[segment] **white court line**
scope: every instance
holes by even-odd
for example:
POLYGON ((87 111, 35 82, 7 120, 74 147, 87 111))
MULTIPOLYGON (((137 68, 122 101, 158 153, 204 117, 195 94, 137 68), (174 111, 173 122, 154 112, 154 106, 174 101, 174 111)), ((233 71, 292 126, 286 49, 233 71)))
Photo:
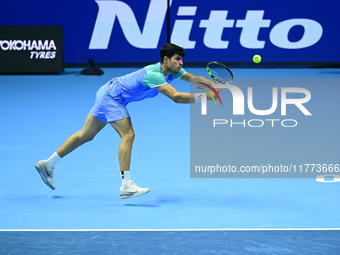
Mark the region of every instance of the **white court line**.
POLYGON ((192 231, 190 232, 199 231, 339 231, 340 228, 260 228, 258 229, 0 229, 0 232, 105 232, 103 231, 110 232, 137 232, 146 231, 151 232, 164 231, 162 232, 169 231, 192 231))

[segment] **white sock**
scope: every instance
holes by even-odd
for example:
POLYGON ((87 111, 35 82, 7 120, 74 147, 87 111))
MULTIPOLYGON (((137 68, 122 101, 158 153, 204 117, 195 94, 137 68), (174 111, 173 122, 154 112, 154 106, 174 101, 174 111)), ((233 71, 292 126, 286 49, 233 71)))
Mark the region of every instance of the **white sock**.
POLYGON ((130 181, 130 171, 121 171, 122 186, 125 188, 129 183, 130 181))
POLYGON ((61 159, 59 155, 55 152, 54 153, 50 158, 46 160, 46 164, 49 168, 53 169, 60 159, 61 159))

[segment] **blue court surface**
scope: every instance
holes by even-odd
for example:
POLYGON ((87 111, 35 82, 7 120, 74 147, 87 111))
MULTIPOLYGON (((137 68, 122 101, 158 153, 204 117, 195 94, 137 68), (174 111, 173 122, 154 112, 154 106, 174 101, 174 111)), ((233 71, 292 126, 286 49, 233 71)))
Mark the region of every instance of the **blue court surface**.
MULTIPOLYGON (((194 179, 190 177, 190 106, 175 104, 163 95, 128 105, 136 136, 132 156, 131 174, 138 186, 150 188, 151 192, 143 196, 122 200, 119 196, 120 179, 117 152, 120 138, 109 124, 90 142, 77 149, 58 163, 55 176, 56 190, 51 190, 43 183, 33 165, 40 160, 47 159, 72 134, 82 128, 86 117, 94 102, 96 90, 111 78, 137 70, 132 68, 105 68, 102 76, 80 76, 81 69, 67 69, 60 75, 0 75, 1 132, 0 137, 0 254, 253 254, 340 254, 340 198, 340 182, 318 182, 313 178, 290 179, 222 178, 194 179)), ((339 69, 248 69, 234 68, 234 77, 247 78, 340 78, 339 69)), ((339 142, 339 135, 326 129, 314 136, 322 136, 325 141, 339 142)), ((175 81, 171 84, 179 91, 190 92, 190 86, 182 81, 175 81)), ((204 67, 186 68, 189 73, 208 77, 204 67)), ((326 93, 339 98, 340 87, 328 88, 326 93)), ((332 116, 329 121, 339 123, 339 116, 332 116)), ((320 108, 328 106, 320 101, 320 108)), ((318 152, 324 153, 322 146, 318 152)), ((320 86, 320 93, 325 92, 320 86)))

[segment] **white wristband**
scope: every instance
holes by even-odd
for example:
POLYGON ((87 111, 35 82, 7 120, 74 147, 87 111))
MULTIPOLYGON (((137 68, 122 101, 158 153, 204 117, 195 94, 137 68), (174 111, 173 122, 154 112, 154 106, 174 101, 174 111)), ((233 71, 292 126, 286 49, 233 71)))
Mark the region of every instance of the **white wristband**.
POLYGON ((200 103, 202 100, 202 93, 194 93, 195 104, 196 103, 200 103))

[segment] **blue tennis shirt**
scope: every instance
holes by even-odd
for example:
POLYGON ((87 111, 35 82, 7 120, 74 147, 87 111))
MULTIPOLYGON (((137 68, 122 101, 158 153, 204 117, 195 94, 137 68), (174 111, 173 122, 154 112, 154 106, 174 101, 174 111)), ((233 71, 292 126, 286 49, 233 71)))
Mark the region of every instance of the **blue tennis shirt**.
POLYGON ((171 72, 166 78, 164 75, 161 66, 160 62, 146 66, 145 67, 132 73, 119 77, 114 78, 107 83, 108 87, 108 93, 113 97, 119 97, 124 99, 125 103, 142 100, 146 98, 150 98, 154 97, 159 93, 156 87, 162 86, 171 83, 174 79, 178 79, 182 77, 186 72, 182 67, 179 73, 171 72))

